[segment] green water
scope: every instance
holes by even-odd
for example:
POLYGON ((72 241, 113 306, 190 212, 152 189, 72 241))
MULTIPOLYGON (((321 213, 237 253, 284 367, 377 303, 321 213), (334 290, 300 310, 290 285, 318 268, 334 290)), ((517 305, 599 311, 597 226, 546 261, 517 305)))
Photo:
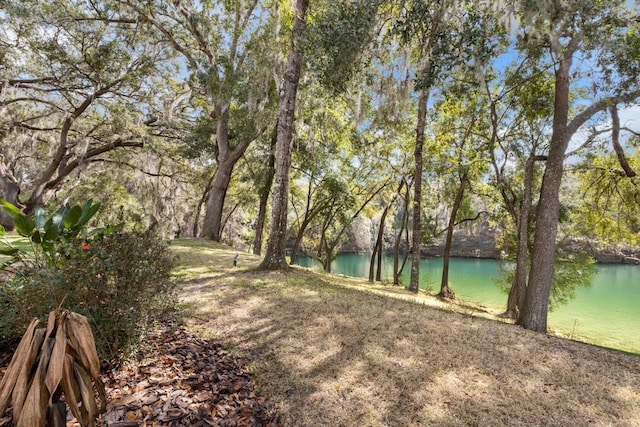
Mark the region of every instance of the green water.
MULTIPOLYGON (((640 354, 640 266, 624 265, 598 265, 591 287, 578 289, 575 299, 551 312, 548 319, 549 328, 577 340, 640 354)), ((498 275, 500 261, 479 259, 459 259, 451 259, 449 278, 450 285, 458 299, 500 310, 505 310, 507 295, 497 287, 494 280, 498 275)), ((348 254, 338 256, 331 266, 334 273, 357 277, 369 277, 369 255, 348 254)), ((420 286, 431 291, 438 291, 442 270, 442 259, 430 258, 422 260, 420 268, 420 286)), ((383 281, 392 282, 393 259, 386 256, 383 260, 383 281)), ((298 264, 308 267, 319 267, 312 259, 300 256, 298 264)), ((403 283, 409 283, 409 264, 402 277, 403 283)))

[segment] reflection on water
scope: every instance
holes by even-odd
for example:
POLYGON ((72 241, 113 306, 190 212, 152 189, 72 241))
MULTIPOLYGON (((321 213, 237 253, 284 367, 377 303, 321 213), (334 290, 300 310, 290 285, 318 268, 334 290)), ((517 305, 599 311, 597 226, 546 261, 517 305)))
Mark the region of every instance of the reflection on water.
MULTIPOLYGON (((576 297, 566 305, 559 307, 549 315, 549 327, 573 338, 607 347, 640 353, 640 266, 626 265, 599 265, 591 287, 578 289, 576 297)), ((501 261, 478 259, 451 259, 449 277, 449 281, 454 292, 459 299, 483 305, 494 309, 503 310, 506 306, 507 297, 494 282, 499 273, 499 265, 501 261)), ((332 272, 357 277, 369 277, 369 255, 347 254, 338 256, 332 265, 332 272)), ((431 291, 438 291, 442 272, 442 259, 436 258, 422 259, 420 270, 420 286, 431 291)), ((392 283, 393 259, 388 256, 383 259, 382 277, 385 282, 392 283)), ((308 267, 320 267, 311 258, 299 257, 298 264, 308 267)), ((402 279, 405 284, 409 282, 409 264, 405 269, 402 279)))

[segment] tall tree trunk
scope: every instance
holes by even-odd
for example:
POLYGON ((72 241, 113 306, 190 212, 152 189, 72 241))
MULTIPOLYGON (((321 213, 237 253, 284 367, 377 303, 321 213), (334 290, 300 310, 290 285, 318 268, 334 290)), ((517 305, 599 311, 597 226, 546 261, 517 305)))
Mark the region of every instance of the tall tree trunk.
POLYGON ((326 250, 326 257, 323 261, 323 268, 325 272, 330 273, 332 272, 331 263, 332 265, 333 255, 331 247, 327 247, 326 250))
POLYGON ((526 161, 525 172, 523 197, 522 204, 518 218, 518 242, 516 262, 515 278, 509 293, 506 311, 503 316, 513 319, 517 318, 523 307, 526 294, 527 282, 527 268, 529 252, 529 221, 532 205, 532 191, 534 176, 534 163, 536 159, 534 151, 526 161))
POLYGON ((419 288, 419 282, 422 226, 421 225, 422 180, 424 136, 426 121, 427 107, 429 95, 429 89, 422 89, 418 102, 418 113, 416 131, 416 139, 414 153, 415 168, 414 175, 413 225, 412 248, 412 257, 411 272, 409 290, 417 293, 419 288))
POLYGON ((560 206, 559 193, 562 178, 564 157, 568 142, 567 128, 569 107, 570 72, 572 61, 572 53, 568 53, 559 59, 559 63, 555 75, 555 91, 553 129, 550 148, 543 177, 540 198, 538 205, 536 217, 536 228, 532 253, 530 274, 523 307, 517 322, 525 328, 540 332, 547 332, 547 316, 554 269, 554 259, 560 206))
MULTIPOLYGON (((6 163, 3 155, 0 155, 0 197, 20 208, 24 208, 24 206, 20 204, 18 197, 20 193, 20 187, 11 170, 6 163)), ((4 213, 4 210, 0 209, 0 225, 9 231, 13 230, 15 226, 13 219, 8 215, 4 213)))
POLYGON ((202 227, 202 235, 206 238, 219 242, 221 238, 224 204, 234 168, 239 159, 243 156, 250 143, 249 141, 241 141, 232 149, 229 144, 229 131, 228 127, 229 117, 228 107, 216 106, 212 114, 217 120, 216 135, 216 143, 218 148, 217 163, 217 167, 212 178, 206 208, 205 216, 202 227))
MULTIPOLYGON (((379 242, 377 257, 376 273, 375 280, 381 283, 382 279, 382 266, 383 244, 383 240, 381 235, 381 238, 379 242)), ((384 231, 384 222, 381 226, 381 229, 383 233, 384 231)))
POLYGON ((202 226, 202 236, 213 241, 219 242, 221 237, 222 219, 225 200, 231 177, 235 163, 227 162, 219 162, 211 181, 211 185, 209 189, 204 220, 202 226))
POLYGON ((603 111, 620 102, 631 102, 640 97, 640 90, 636 89, 611 97, 602 99, 585 108, 568 123, 570 76, 573 55, 581 39, 575 38, 569 41, 566 48, 557 53, 557 70, 555 74, 555 92, 553 128, 550 148, 547 159, 535 221, 536 228, 531 256, 531 266, 525 299, 517 323, 527 329, 543 332, 547 331, 547 314, 553 277, 557 230, 560 204, 559 193, 562 177, 564 156, 570 139, 578 130, 583 125, 597 113, 603 111))
POLYGON ((292 39, 292 49, 289 55, 287 68, 281 89, 280 100, 280 111, 278 121, 278 128, 275 183, 272 214, 272 222, 265 257, 258 268, 272 270, 286 270, 288 267, 285 256, 286 244, 287 218, 289 191, 289 181, 291 161, 291 144, 293 136, 293 126, 297 91, 301 69, 301 63, 300 42, 306 17, 308 5, 308 0, 296 0, 292 39))
POLYGON ((439 298, 450 299, 454 298, 454 294, 451 290, 448 283, 448 279, 452 239, 456 221, 456 217, 463 200, 465 188, 468 183, 467 175, 465 172, 461 177, 452 208, 447 228, 446 241, 444 250, 443 265, 443 271, 441 281, 440 291, 438 295, 439 298))
POLYGON ((275 151, 277 140, 277 123, 271 136, 271 148, 269 157, 268 168, 264 178, 263 184, 259 191, 260 199, 258 216, 256 222, 256 227, 253 245, 253 253, 260 256, 262 247, 264 224, 266 219, 267 205, 275 173, 275 151))

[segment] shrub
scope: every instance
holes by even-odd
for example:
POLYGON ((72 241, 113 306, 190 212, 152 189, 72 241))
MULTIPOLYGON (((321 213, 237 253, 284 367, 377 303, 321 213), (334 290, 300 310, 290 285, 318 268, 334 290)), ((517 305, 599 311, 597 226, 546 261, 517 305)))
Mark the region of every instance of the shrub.
MULTIPOLYGON (((590 287, 592 282, 592 278, 596 271, 595 261, 591 257, 584 253, 579 253, 568 259, 562 259, 556 255, 552 285, 549 304, 549 311, 553 311, 558 307, 568 303, 576 296, 577 289, 581 287, 590 287)), ((495 283, 507 294, 515 279, 515 263, 502 263, 500 267, 499 274, 495 279, 495 283)))
POLYGON ((175 305, 175 285, 170 276, 174 261, 165 242, 147 233, 112 233, 88 243, 77 238, 57 242, 55 262, 42 266, 27 266, 0 289, 0 340, 6 342, 20 336, 31 319, 40 316, 63 304, 65 308, 85 315, 91 324, 99 353, 105 361, 112 362, 121 358, 139 338, 150 321, 164 314, 175 305))

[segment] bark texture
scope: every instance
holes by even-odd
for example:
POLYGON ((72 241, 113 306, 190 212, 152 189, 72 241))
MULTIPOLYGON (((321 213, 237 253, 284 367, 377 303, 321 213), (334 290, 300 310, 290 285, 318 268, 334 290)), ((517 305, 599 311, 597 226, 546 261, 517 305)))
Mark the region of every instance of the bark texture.
POLYGON ((295 13, 293 26, 292 49, 289 55, 287 67, 280 95, 280 111, 278 121, 278 131, 276 153, 276 166, 271 228, 264 259, 258 268, 268 270, 285 270, 289 268, 285 258, 289 188, 289 181, 291 162, 291 144, 293 136, 294 117, 297 92, 301 69, 301 56, 299 43, 302 35, 308 6, 308 0, 296 0, 295 13))
POLYGON ((452 208, 447 229, 446 240, 443 261, 443 271, 441 279, 441 284, 440 291, 438 295, 439 298, 450 299, 454 298, 454 294, 450 288, 448 282, 448 277, 453 234, 456 223, 456 217, 463 200, 465 188, 468 184, 468 178, 466 173, 461 176, 460 180, 452 208))
POLYGON ((422 186, 423 152, 424 138, 429 90, 423 88, 418 101, 418 113, 416 131, 416 139, 414 153, 415 168, 414 175, 413 225, 412 248, 412 258, 409 290, 417 293, 419 288, 419 281, 421 246, 421 236, 422 232, 421 219, 422 186))
POLYGON ((559 63, 555 75, 555 94, 553 128, 550 148, 543 177, 540 197, 536 217, 536 228, 532 253, 531 269, 524 303, 518 321, 524 328, 540 332, 547 332, 547 316, 554 269, 554 261, 560 205, 559 194, 563 171, 564 155, 567 149, 568 139, 567 129, 569 106, 570 73, 572 61, 572 53, 568 53, 559 59, 559 63))
POLYGON ((213 114, 217 119, 216 134, 216 141, 218 149, 217 162, 217 167, 212 178, 209 190, 205 216, 202 227, 202 233, 203 237, 219 242, 221 237, 224 207, 227 192, 235 165, 245 152, 249 145, 249 141, 240 141, 233 149, 230 145, 228 124, 229 118, 228 106, 224 108, 216 107, 213 114))
MULTIPOLYGON (((20 187, 18 182, 15 178, 9 166, 6 164, 4 156, 0 155, 0 198, 4 199, 17 206, 22 208, 23 207, 19 202, 18 197, 20 193, 20 187)), ((1 209, 0 210, 0 225, 9 231, 13 230, 15 225, 12 218, 1 209)))

